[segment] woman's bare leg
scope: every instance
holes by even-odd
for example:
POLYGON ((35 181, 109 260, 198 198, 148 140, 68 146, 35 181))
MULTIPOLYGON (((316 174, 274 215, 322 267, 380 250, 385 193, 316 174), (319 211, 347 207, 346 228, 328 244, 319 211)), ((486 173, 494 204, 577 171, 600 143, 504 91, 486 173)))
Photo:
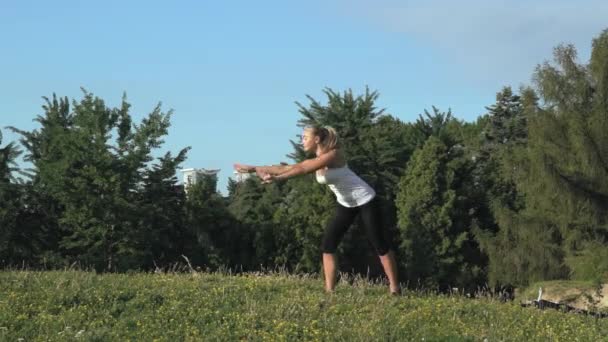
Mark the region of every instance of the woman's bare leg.
POLYGON ((323 265, 325 281, 325 288, 326 292, 333 292, 336 284, 336 273, 337 269, 336 262, 336 258, 335 254, 331 253, 323 253, 323 265))
POLYGON ((389 280, 389 284, 391 293, 399 293, 400 289, 400 284, 399 286, 398 280, 397 267, 394 253, 391 249, 389 252, 384 255, 379 256, 382 265, 387 276, 389 280))

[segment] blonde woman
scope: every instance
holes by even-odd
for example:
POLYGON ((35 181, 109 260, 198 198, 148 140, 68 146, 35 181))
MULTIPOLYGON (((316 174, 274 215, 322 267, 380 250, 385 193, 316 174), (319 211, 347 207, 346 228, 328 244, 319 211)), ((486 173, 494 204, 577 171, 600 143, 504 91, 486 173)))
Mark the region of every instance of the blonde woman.
POLYGON ((302 137, 302 147, 307 152, 314 152, 317 156, 313 159, 308 159, 294 165, 254 166, 239 164, 233 165, 238 172, 256 172, 263 182, 267 183, 315 172, 317 182, 327 185, 335 195, 337 201, 335 215, 325 229, 322 245, 325 286, 326 291, 333 292, 336 282, 336 251, 340 241, 357 216, 361 216, 367 236, 379 257, 389 281, 389 287, 391 294, 399 294, 400 290, 394 253, 391 249, 383 234, 385 228, 382 224, 380 209, 375 190, 349 168, 341 151, 337 133, 332 127, 324 127, 312 126, 304 129, 302 137))

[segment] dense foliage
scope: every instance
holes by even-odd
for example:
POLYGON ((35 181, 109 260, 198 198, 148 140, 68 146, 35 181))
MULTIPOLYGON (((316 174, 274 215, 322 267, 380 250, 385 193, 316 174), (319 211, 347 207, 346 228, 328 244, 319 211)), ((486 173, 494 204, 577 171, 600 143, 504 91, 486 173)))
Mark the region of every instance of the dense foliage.
MULTIPOLYGON (((298 127, 313 124, 333 126, 338 131, 349 166, 376 189, 382 204, 384 223, 398 258, 401 280, 413 286, 474 287, 486 284, 522 286, 539 280, 564 279, 606 281, 608 274, 608 48, 608 30, 595 37, 589 64, 579 64, 574 46, 557 46, 553 62, 540 63, 533 75, 534 84, 516 91, 507 86, 497 92, 496 100, 476 122, 464 122, 439 109, 425 110, 415 122, 405 122, 375 106, 380 93, 368 90, 360 95, 326 89, 324 102, 308 96, 309 104, 297 104, 301 115, 298 127)), ((156 154, 167 134, 171 115, 157 106, 139 123, 134 123, 125 97, 119 108, 110 108, 99 98, 84 90, 82 99, 47 98, 41 115, 36 118, 39 127, 32 131, 9 128, 21 135, 20 143, 0 144, 0 262, 4 265, 27 265, 38 268, 58 268, 76 263, 102 271, 149 270, 187 261, 195 268, 245 270, 281 267, 297 272, 319 272, 322 229, 332 214, 335 201, 329 189, 316 183, 311 175, 269 185, 262 184, 254 177, 242 182, 230 181, 227 197, 216 190, 217 179, 210 175, 185 191, 175 175, 187 157, 188 147, 176 154, 156 154), (21 155, 32 168, 20 170, 17 160, 21 155)), ((376 276, 381 274, 377 256, 373 255, 358 221, 354 224, 339 248, 341 270, 376 276)), ((294 136, 292 159, 294 163, 307 158, 294 136)))

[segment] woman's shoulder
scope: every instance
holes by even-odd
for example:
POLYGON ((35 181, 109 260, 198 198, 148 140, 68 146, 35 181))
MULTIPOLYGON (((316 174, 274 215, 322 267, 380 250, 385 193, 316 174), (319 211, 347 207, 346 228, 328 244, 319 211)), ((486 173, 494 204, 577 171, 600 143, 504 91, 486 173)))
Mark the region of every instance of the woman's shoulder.
POLYGON ((346 166, 347 162, 344 154, 342 150, 338 148, 336 148, 334 154, 335 152, 335 156, 332 163, 331 167, 334 168, 340 168, 346 166))

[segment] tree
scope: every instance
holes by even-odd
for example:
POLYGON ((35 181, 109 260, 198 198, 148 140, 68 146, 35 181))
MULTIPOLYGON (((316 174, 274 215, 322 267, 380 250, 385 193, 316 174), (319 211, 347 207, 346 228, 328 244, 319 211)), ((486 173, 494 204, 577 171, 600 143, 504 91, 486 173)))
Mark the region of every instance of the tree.
POLYGON ((538 66, 534 74, 535 90, 524 89, 520 100, 503 91, 504 100, 492 108, 494 112, 493 142, 485 145, 497 157, 489 158, 488 175, 494 175, 489 187, 493 200, 493 211, 497 224, 496 232, 480 232, 479 241, 490 256, 490 280, 497 282, 509 282, 515 285, 526 285, 534 281, 572 277, 578 279, 602 281, 608 274, 608 263, 602 258, 608 246, 608 190, 607 138, 604 132, 608 127, 606 100, 608 72, 608 31, 604 31, 593 43, 592 57, 588 66, 576 63, 576 51, 573 46, 558 46, 554 53, 554 65, 547 62, 538 66), (527 135, 521 129, 527 122, 527 135))
MULTIPOLYGON (((138 229, 134 230, 133 241, 137 241, 135 249, 142 253, 142 259, 138 262, 145 268, 150 268, 154 265, 158 266, 183 261, 182 254, 194 257, 190 253, 199 246, 195 243, 194 233, 189 229, 185 219, 186 196, 183 187, 179 185, 176 175, 176 170, 186 158, 189 148, 180 151, 174 158, 169 151, 155 163, 152 167, 145 170, 142 185, 140 199, 137 203, 137 208, 132 209, 139 211, 140 220, 138 229)), ((197 261, 195 256, 192 261, 197 261)))
POLYGON ((65 141, 66 134, 73 125, 69 107, 69 102, 67 98, 57 98, 54 94, 52 99, 44 97, 45 103, 42 107, 45 113, 36 117, 35 121, 41 125, 40 129, 29 132, 13 127, 8 128, 21 135, 20 142, 27 152, 24 156, 23 160, 32 164, 31 168, 25 171, 29 179, 24 190, 24 203, 23 212, 20 216, 20 224, 22 231, 29 232, 22 237, 22 248, 37 250, 29 261, 33 263, 39 262, 45 265, 59 267, 70 263, 60 250, 59 241, 69 233, 58 223, 65 209, 56 192, 62 188, 53 181, 54 176, 61 177, 66 171, 66 164, 61 162, 66 150, 62 147, 70 144, 65 141))
POLYGON ((18 216, 20 209, 21 194, 19 185, 13 175, 18 169, 15 161, 21 152, 12 142, 2 147, 2 134, 0 130, 0 262, 3 263, 19 262, 21 258, 28 258, 32 256, 19 250, 21 246, 17 245, 19 233, 18 216))
POLYGON ((292 191, 298 179, 285 183, 262 184, 258 177, 251 177, 245 181, 233 184, 233 192, 231 190, 229 210, 238 223, 235 234, 239 238, 232 244, 239 247, 239 264, 249 269, 258 269, 262 267, 286 267, 292 270, 299 268, 298 262, 300 258, 301 242, 296 236, 296 226, 290 218, 286 217, 284 209, 291 205, 292 191))
POLYGON ((414 125, 418 131, 418 140, 415 147, 422 147, 426 142, 428 138, 432 136, 436 137, 443 142, 446 146, 450 147, 456 143, 455 137, 453 133, 453 124, 457 122, 452 115, 451 110, 447 112, 442 112, 437 108, 433 106, 433 113, 428 112, 428 110, 424 110, 424 116, 420 114, 414 125))
POLYGON ((243 243, 247 237, 238 230, 239 226, 238 222, 229 211, 228 202, 216 191, 217 179, 216 175, 205 175, 198 181, 189 187, 185 208, 186 223, 189 231, 195 238, 196 244, 187 246, 187 254, 197 264, 201 264, 212 269, 216 269, 222 266, 229 266, 236 267, 239 262, 246 260, 249 255, 241 257, 243 243))
POLYGON ((485 276, 483 272, 484 261, 471 233, 473 217, 470 213, 475 204, 470 193, 472 186, 469 175, 472 168, 470 160, 463 157, 463 149, 456 145, 450 148, 438 137, 434 135, 429 137, 423 147, 415 152, 407 167, 406 173, 400 181, 397 202, 399 225, 401 233, 401 251, 404 256, 401 261, 409 281, 413 283, 419 282, 426 286, 447 286, 470 287, 482 281, 485 276))
POLYGON ((475 235, 482 249, 488 256, 488 273, 489 283, 494 286, 505 285, 519 285, 526 282, 535 274, 542 272, 542 268, 553 262, 546 260, 546 256, 557 256, 552 252, 540 257, 534 249, 534 243, 548 243, 547 250, 551 250, 553 241, 542 234, 533 239, 531 244, 528 227, 522 225, 518 215, 525 205, 525 198, 522 192, 517 190, 517 184, 521 182, 521 169, 527 162, 525 157, 527 144, 527 118, 524 109, 526 103, 532 107, 536 105, 536 100, 530 90, 522 89, 523 97, 512 92, 511 87, 504 87, 496 96, 496 103, 486 108, 488 112, 485 117, 485 126, 480 137, 480 145, 476 155, 475 177, 485 193, 485 198, 480 201, 478 223, 475 235))
POLYGON ((526 194, 529 199, 528 214, 532 222, 542 216, 555 229, 563 246, 564 261, 575 279, 599 279, 608 276, 608 262, 595 263, 597 254, 608 249, 608 137, 605 133, 608 129, 608 30, 604 30, 593 42, 591 58, 588 65, 581 65, 576 62, 577 53, 573 45, 559 46, 554 51, 554 65, 547 62, 537 67, 534 80, 543 105, 530 114, 530 177, 525 178, 526 194))
MULTIPOLYGON (((284 262, 289 269, 304 272, 316 272, 320 269, 321 259, 321 242, 326 223, 332 217, 335 200, 329 190, 315 181, 312 175, 307 175, 291 180, 285 184, 283 190, 285 194, 274 215, 275 224, 278 228, 276 233, 279 261, 284 262)), ((343 252, 345 246, 341 246, 343 252)))
MULTIPOLYGON (((83 90, 84 96, 80 102, 73 102, 71 111, 68 98, 46 100, 45 114, 36 118, 42 128, 31 132, 13 129, 22 135, 22 142, 28 151, 25 159, 33 163, 32 176, 33 189, 43 201, 40 209, 48 223, 55 226, 55 237, 59 244, 58 248, 70 262, 77 261, 100 270, 120 270, 141 267, 145 264, 146 252, 141 247, 145 240, 143 223, 147 213, 142 212, 142 189, 145 179, 145 171, 152 160, 152 150, 161 146, 163 136, 167 134, 171 112, 163 113, 159 105, 138 125, 133 125, 129 112, 130 106, 124 97, 120 108, 107 108, 103 100, 83 90)), ((175 166, 183 159, 184 150, 175 159, 166 155, 164 163, 175 166)))

